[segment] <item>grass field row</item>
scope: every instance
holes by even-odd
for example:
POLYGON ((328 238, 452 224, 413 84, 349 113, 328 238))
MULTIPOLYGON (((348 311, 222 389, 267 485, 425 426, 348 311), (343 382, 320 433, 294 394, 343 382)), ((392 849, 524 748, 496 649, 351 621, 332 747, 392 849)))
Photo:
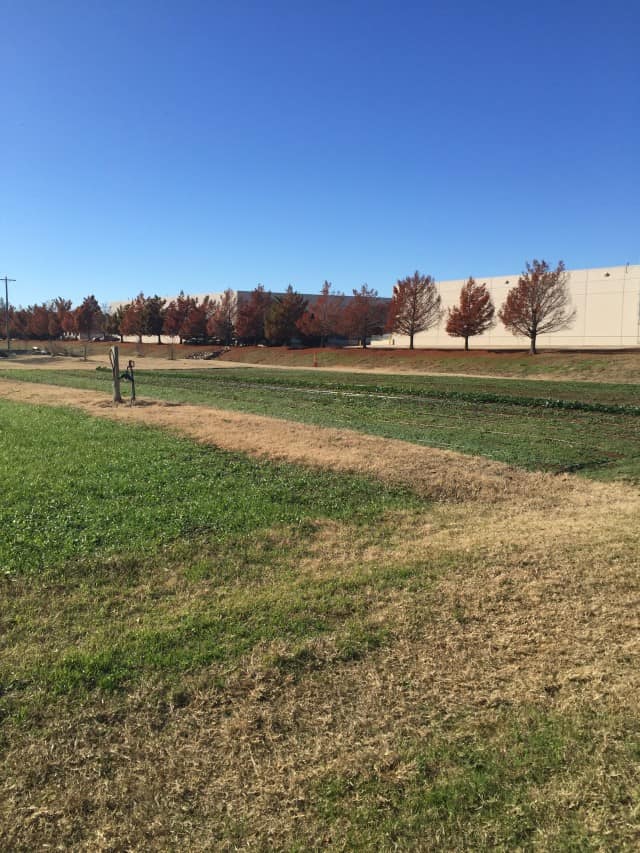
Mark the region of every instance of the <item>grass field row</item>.
POLYGON ((435 849, 633 849, 637 838, 637 775, 640 747, 629 614, 638 591, 636 509, 625 495, 591 496, 589 514, 576 514, 571 491, 548 507, 427 504, 408 491, 357 477, 247 459, 149 428, 113 423, 68 410, 1 402, 1 459, 5 488, 0 510, 3 609, 0 636, 0 847, 17 851, 60 845, 68 849, 435 849))
MULTIPOLYGON (((362 376, 358 374, 293 372, 242 369, 180 372, 138 371, 138 394, 151 398, 212 406, 325 426, 336 426, 419 444, 484 456, 531 470, 574 471, 602 479, 623 479, 640 482, 640 418, 637 413, 638 396, 636 386, 487 380, 464 378, 362 376), (545 404, 557 400, 576 408, 559 408, 545 404)), ((103 391, 107 398, 110 392, 109 372, 100 370, 91 373, 68 371, 52 372, 24 371, 11 376, 26 381, 44 382, 103 391)))

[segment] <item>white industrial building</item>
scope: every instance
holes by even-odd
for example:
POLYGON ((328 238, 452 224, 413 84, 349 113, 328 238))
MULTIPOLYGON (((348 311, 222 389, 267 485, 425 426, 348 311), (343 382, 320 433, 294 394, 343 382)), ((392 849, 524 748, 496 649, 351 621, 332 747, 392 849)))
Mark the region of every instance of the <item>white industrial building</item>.
MULTIPOLYGON (((640 347, 640 265, 628 265, 568 271, 568 287, 576 314, 575 320, 569 328, 555 333, 537 336, 537 348, 587 349, 640 347)), ((446 316, 448 308, 458 304, 461 290, 467 279, 436 282, 442 301, 443 315, 439 325, 414 336, 415 348, 435 348, 458 349, 463 347, 463 340, 446 334, 446 316)), ((512 335, 496 317, 496 325, 482 335, 470 338, 469 343, 471 349, 501 349, 528 348, 528 339, 512 335)), ((487 278, 475 277, 477 282, 486 284, 491 294, 497 313, 509 290, 516 285, 521 272, 487 278)), ((389 334, 375 337, 371 340, 371 347, 409 347, 409 336, 389 334)), ((197 294, 190 294, 202 302, 205 297, 220 299, 222 291, 197 294)), ((239 302, 248 298, 251 291, 235 291, 239 302)), ((115 302, 109 306, 112 311, 124 302, 115 302)), ((144 336, 143 341, 153 342, 157 338, 144 336)), ((314 295, 306 295, 311 302, 314 295)), ((167 302, 177 297, 169 296, 167 302)))
MULTIPOLYGON (((568 287, 576 314, 575 320, 569 328, 552 334, 540 335, 537 340, 537 348, 588 349, 632 347, 640 347, 640 265, 628 265, 568 271, 568 287)), ((414 347, 419 348, 462 348, 463 340, 446 334, 446 309, 458 304, 461 289, 466 280, 438 281, 437 286, 442 299, 443 317, 438 325, 414 336, 414 347)), ((481 336, 469 338, 470 348, 494 349, 528 347, 528 339, 512 335, 496 318, 496 325, 481 336)), ((479 283, 486 283, 492 297, 497 313, 509 290, 516 285, 521 274, 514 273, 490 278, 475 277, 479 283)), ((409 337, 395 334, 380 336, 372 341, 372 346, 409 347, 409 337)))

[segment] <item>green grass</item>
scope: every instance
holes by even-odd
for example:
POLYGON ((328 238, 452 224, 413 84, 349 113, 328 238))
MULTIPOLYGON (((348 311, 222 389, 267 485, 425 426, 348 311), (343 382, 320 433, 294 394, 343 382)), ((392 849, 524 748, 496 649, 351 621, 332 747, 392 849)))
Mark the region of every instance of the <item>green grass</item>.
POLYGON ((0 402, 0 427, 3 437, 0 460, 5 477, 0 523, 6 534, 0 541, 0 565, 3 573, 31 573, 89 560, 104 560, 113 555, 150 553, 180 538, 201 535, 221 539, 280 524, 298 524, 315 517, 371 519, 372 514, 412 501, 407 495, 382 489, 367 480, 305 470, 286 464, 263 464, 155 430, 123 426, 60 409, 17 405, 0 402))
MULTIPOLYGON (((138 372, 139 394, 147 397, 212 406, 284 418, 323 426, 344 427, 381 436, 492 458, 532 470, 575 471, 594 477, 640 482, 640 403, 637 385, 572 382, 546 382, 474 379, 467 377, 388 377, 334 373, 245 369, 234 370, 138 372)), ((83 372, 19 373, 25 381, 40 381, 109 391, 109 372, 100 370, 90 375, 83 372)))
POLYGON ((84 690, 121 688, 155 672, 167 677, 213 664, 228 665, 260 644, 281 640, 295 644, 323 634, 335 633, 347 656, 367 647, 366 590, 404 583, 406 574, 402 566, 372 574, 355 566, 344 577, 315 580, 298 575, 298 565, 326 519, 366 530, 377 519, 380 537, 390 536, 388 513, 426 506, 413 495, 360 477, 312 471, 293 465, 258 462, 144 427, 128 427, 66 410, 1 402, 0 425, 3 437, 0 460, 5 477, 0 523, 6 534, 0 541, 0 562, 6 599, 0 648, 6 663, 0 676, 0 694, 7 693, 15 715, 22 694, 39 688, 55 694, 84 690), (50 599, 56 602, 55 618, 46 608, 50 599), (357 616, 363 636, 349 622, 357 616))
MULTIPOLYGON (((490 403, 492 397, 500 401, 508 398, 538 400, 542 404, 549 401, 566 400, 591 405, 640 407, 640 385, 631 382, 617 383, 593 381, 539 380, 492 378, 467 376, 424 376, 372 374, 316 370, 280 370, 248 367, 244 368, 227 368, 223 371, 210 369, 182 371, 137 371, 141 387, 154 391, 194 393, 200 397, 211 394, 214 388, 229 383, 237 387, 244 383, 256 387, 274 386, 285 388, 312 389, 456 399, 474 398, 480 395, 490 403)), ((0 370, 0 377, 21 380, 106 390, 110 385, 110 371, 99 367, 95 372, 79 371, 0 370)))
POLYGON ((563 715, 528 708, 502 710, 482 722, 459 715, 434 727, 422 742, 406 743, 401 759, 407 770, 399 780, 388 770, 347 777, 331 775, 318 784, 313 802, 323 820, 347 824, 346 843, 347 849, 512 850, 548 849, 563 850, 600 850, 603 829, 614 847, 625 834, 617 824, 616 809, 635 796, 634 766, 637 760, 640 731, 636 718, 616 719, 617 737, 609 736, 614 721, 607 715, 563 715), (601 800, 608 799, 611 812, 594 833, 594 823, 602 820, 601 800), (609 776, 603 767, 627 768, 609 776))

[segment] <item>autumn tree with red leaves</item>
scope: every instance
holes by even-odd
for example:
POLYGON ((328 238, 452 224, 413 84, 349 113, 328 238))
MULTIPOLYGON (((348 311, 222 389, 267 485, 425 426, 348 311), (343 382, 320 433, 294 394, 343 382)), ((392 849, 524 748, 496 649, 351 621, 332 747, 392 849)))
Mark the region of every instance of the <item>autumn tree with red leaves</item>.
POLYGON ((28 314, 27 327, 27 332, 30 337, 42 340, 48 337, 49 333, 49 307, 44 304, 31 306, 27 310, 28 314))
POLYGON ((535 260, 526 263, 526 270, 520 277, 517 285, 508 292, 507 297, 498 314, 500 321, 515 335, 521 335, 530 338, 530 354, 536 354, 536 340, 538 335, 562 330, 574 322, 576 311, 572 308, 568 288, 568 274, 562 261, 553 270, 545 260, 535 260))
POLYGON ((16 308, 10 305, 9 306, 9 333, 10 337, 21 338, 26 338, 28 335, 29 313, 27 309, 16 308))
POLYGON ((343 332, 349 337, 357 338, 362 348, 366 348, 368 339, 373 335, 383 333, 387 311, 386 304, 379 298, 378 291, 363 284, 359 290, 353 288, 353 295, 347 304, 343 312, 341 324, 343 332))
POLYGON ((136 335, 138 344, 142 344, 142 336, 146 330, 145 326, 146 322, 145 308, 146 300, 142 291, 132 302, 126 305, 124 311, 120 324, 120 331, 122 335, 132 336, 136 335))
POLYGON ((303 336, 309 338, 319 338, 321 346, 325 348, 328 338, 338 332, 341 318, 344 307, 344 296, 339 293, 331 293, 331 283, 325 280, 320 294, 307 308, 297 324, 298 329, 303 336))
POLYGON ((237 298, 233 290, 227 288, 224 292, 220 300, 216 300, 211 304, 210 313, 207 324, 207 332, 213 337, 223 342, 225 345, 230 346, 233 340, 235 329, 237 313, 237 298))
POLYGON ((449 309, 446 326, 447 333, 452 336, 464 338, 466 352, 469 348, 469 338, 483 333, 494 325, 495 308, 486 284, 478 284, 473 277, 470 277, 460 291, 459 304, 449 309))
POLYGON ((190 336, 184 331, 189 313, 195 308, 197 304, 195 299, 186 295, 181 291, 176 300, 172 300, 166 308, 163 326, 163 331, 172 338, 177 336, 181 345, 184 337, 190 336))
POLYGON ((434 279, 428 275, 423 276, 417 270, 413 275, 400 280, 394 285, 392 299, 388 309, 386 328, 389 331, 409 336, 409 348, 414 349, 414 336, 419 332, 424 331, 438 323, 442 315, 441 304, 441 298, 436 288, 434 279))
POLYGON ((103 312, 94 295, 90 295, 85 298, 81 304, 73 313, 73 327, 81 339, 83 332, 88 339, 94 332, 99 331, 103 320, 103 312))
POLYGON ((72 302, 61 297, 58 297, 49 304, 48 330, 48 334, 51 339, 60 337, 65 332, 65 319, 70 316, 71 310, 72 302))
POLYGON ((210 310, 210 302, 209 298, 205 296, 201 304, 195 299, 188 297, 190 304, 183 322, 180 328, 181 339, 190 338, 204 342, 207 336, 207 326, 210 310))
POLYGON ((259 284, 251 293, 248 299, 243 300, 238 307, 236 321, 236 337, 246 343, 258 344, 265 339, 265 324, 266 316, 272 301, 272 296, 270 292, 266 292, 263 285, 259 284))

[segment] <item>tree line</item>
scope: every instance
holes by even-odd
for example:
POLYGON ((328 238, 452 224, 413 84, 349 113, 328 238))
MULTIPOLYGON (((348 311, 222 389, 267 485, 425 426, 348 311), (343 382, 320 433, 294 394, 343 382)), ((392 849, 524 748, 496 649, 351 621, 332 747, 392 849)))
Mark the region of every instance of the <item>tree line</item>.
POLYGON ((173 300, 141 294, 111 312, 100 306, 93 295, 88 296, 74 309, 71 302, 60 297, 50 302, 18 309, 9 306, 10 332, 11 336, 43 340, 65 337, 104 337, 122 340, 126 336, 156 336, 159 344, 163 334, 182 342, 287 345, 296 339, 307 345, 325 346, 330 339, 356 340, 364 348, 372 336, 386 332, 408 336, 411 350, 416 335, 446 320, 446 333, 464 340, 464 347, 468 350, 470 338, 480 335, 495 325, 496 317, 514 334, 530 338, 530 352, 535 353, 537 336, 569 327, 575 316, 568 294, 568 275, 562 261, 554 269, 545 261, 534 260, 528 264, 497 313, 486 285, 470 277, 462 287, 457 304, 444 311, 434 277, 417 272, 396 282, 391 299, 381 299, 377 291, 364 284, 349 297, 334 291, 330 282, 325 281, 318 296, 308 298, 296 292, 290 284, 284 294, 271 294, 260 284, 245 298, 239 301, 235 292, 228 288, 218 299, 206 297, 201 301, 182 292, 173 300))

